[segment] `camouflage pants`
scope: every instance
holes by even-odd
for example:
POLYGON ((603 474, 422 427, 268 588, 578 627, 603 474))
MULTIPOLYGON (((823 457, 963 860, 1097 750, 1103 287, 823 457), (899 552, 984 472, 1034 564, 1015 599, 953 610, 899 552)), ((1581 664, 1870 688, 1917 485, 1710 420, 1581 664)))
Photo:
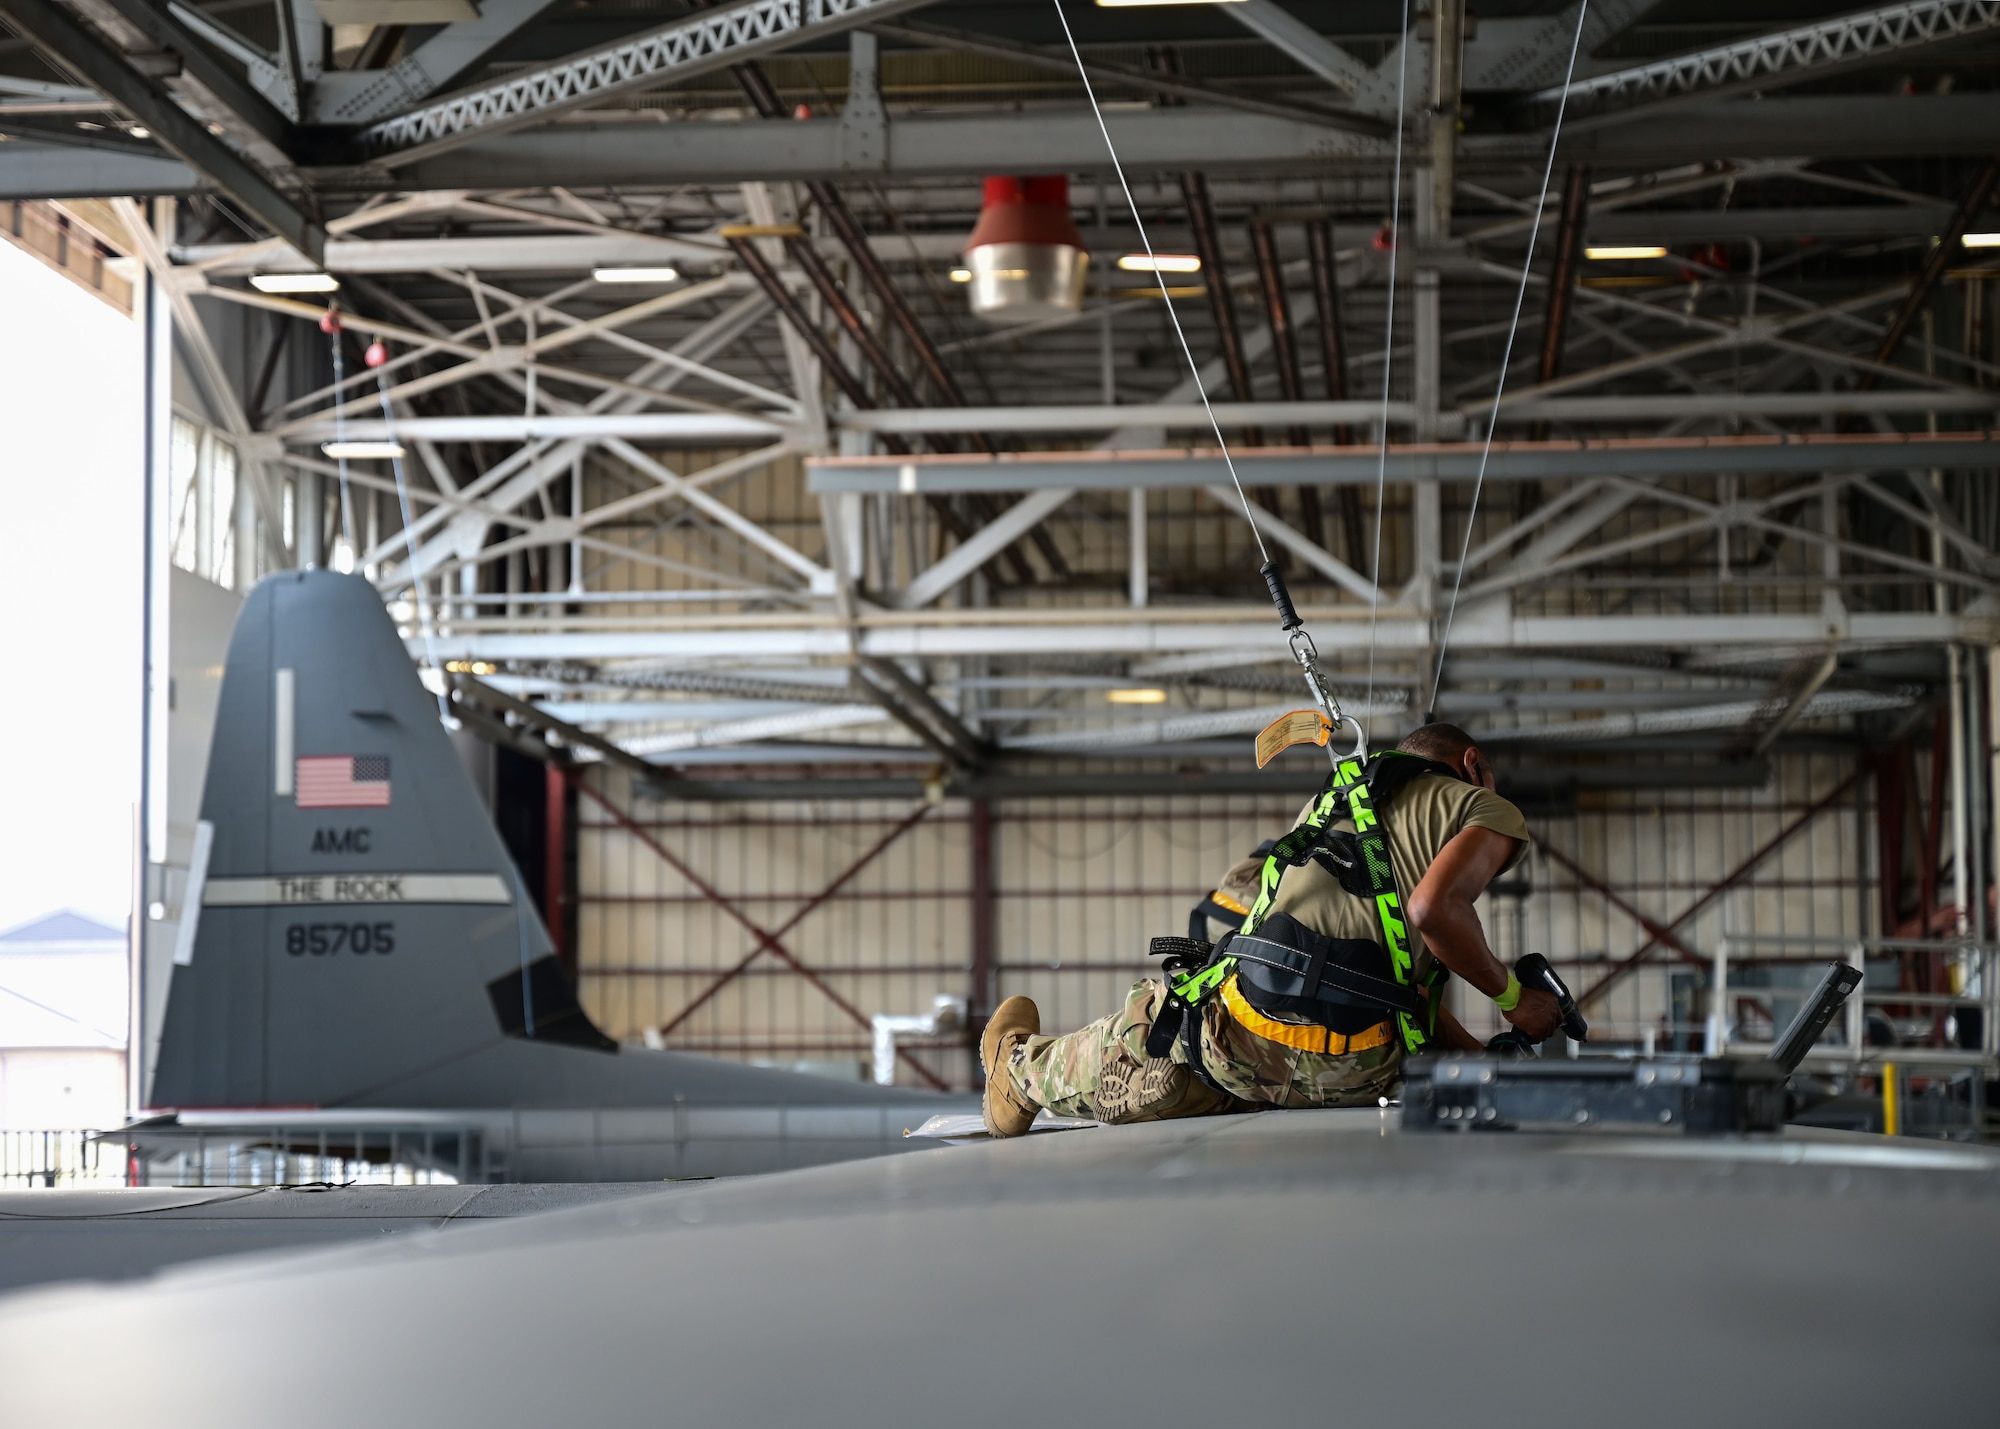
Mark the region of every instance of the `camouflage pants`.
POLYGON ((1059 1115, 1083 1116, 1114 1124, 1286 1107, 1330 1107, 1374 1104, 1398 1081, 1401 1059, 1395 1043, 1355 1053, 1332 1055, 1291 1048, 1253 1034, 1232 1019, 1217 997, 1203 1004, 1202 1058, 1210 1075, 1231 1094, 1221 1096, 1202 1083, 1187 1065, 1184 1044, 1176 1037, 1169 1058, 1147 1058, 1144 1044, 1166 993, 1163 982, 1149 978, 1134 984, 1122 1008, 1069 1035, 1028 1037, 1014 1047, 1006 1071, 1029 1099, 1059 1115))

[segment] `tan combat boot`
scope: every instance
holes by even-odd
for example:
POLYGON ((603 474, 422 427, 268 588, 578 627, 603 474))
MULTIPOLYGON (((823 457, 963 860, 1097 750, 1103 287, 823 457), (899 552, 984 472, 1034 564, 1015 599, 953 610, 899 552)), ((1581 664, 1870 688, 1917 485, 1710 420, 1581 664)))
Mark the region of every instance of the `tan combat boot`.
POLYGON ((1040 1033, 1039 1011, 1032 999, 1015 995, 1003 1001, 995 1011, 981 1036, 980 1054, 986 1080, 983 1107, 984 1125, 993 1137, 1015 1137, 1027 1133, 1040 1109, 1022 1093, 1006 1068, 1012 1049, 1021 1039, 1040 1033))

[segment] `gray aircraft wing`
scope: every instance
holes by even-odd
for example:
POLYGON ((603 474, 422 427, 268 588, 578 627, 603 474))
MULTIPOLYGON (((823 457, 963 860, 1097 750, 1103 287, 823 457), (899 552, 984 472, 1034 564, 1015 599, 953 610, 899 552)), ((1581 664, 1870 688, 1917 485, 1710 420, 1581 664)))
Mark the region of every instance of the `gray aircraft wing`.
POLYGON ((1075 1131, 703 1186, 382 1246, 170 1272, 145 1288, 38 1292, 0 1303, 0 1373, 20 1422, 70 1423, 143 1405, 151 1425, 347 1425, 360 1393, 404 1422, 486 1426, 659 1423, 712 1426, 1329 1425, 1856 1425, 1991 1422, 1990 1349, 2000 1328, 2000 1156, 1990 1149, 1823 1133, 1713 1139, 1599 1135, 1407 1134, 1375 1110, 1286 1112, 1075 1131))

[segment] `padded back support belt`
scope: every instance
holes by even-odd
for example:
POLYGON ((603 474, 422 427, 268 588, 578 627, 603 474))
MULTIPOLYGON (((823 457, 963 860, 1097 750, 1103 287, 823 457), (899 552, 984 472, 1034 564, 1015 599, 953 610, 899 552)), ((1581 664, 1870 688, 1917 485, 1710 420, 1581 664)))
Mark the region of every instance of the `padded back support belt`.
POLYGON ((1299 1016, 1341 1032, 1359 1031, 1395 1011, 1415 1015, 1422 1005, 1414 989, 1396 982, 1386 950, 1374 940, 1331 938, 1312 931, 1287 914, 1274 911, 1253 934, 1235 934, 1227 940, 1227 954, 1236 960, 1239 987, 1246 1000, 1261 1012, 1299 1016))

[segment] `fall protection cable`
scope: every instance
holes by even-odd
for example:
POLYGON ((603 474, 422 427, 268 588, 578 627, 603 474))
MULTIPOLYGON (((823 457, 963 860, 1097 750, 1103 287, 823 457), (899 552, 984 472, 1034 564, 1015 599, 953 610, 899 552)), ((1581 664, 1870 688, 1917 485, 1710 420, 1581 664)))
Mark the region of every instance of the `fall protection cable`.
POLYGON ((1440 638, 1433 684, 1427 710, 1435 709, 1455 613, 1462 587, 1479 501, 1487 469, 1514 346, 1532 268, 1541 220, 1548 202, 1553 170, 1582 33, 1587 19, 1589 0, 1579 0, 1576 28, 1554 120, 1542 184, 1533 215, 1514 306, 1485 433, 1452 594, 1440 638))
POLYGON ((1398 54, 1397 117, 1389 215, 1389 241, 1381 406, 1378 434, 1377 500, 1369 582, 1374 591, 1370 603, 1368 674, 1365 699, 1372 706, 1375 684, 1380 596, 1382 533, 1384 521, 1389 408, 1393 367, 1396 279, 1400 242, 1400 200, 1405 125, 1410 23, 1410 0, 1404 0, 1398 54))
POLYGON ((457 728, 456 722, 450 714, 443 668, 436 651, 433 622, 423 573, 418 569, 413 509, 406 480, 403 459, 395 435, 394 418, 388 392, 386 373, 378 367, 377 380, 380 404, 389 438, 396 453, 391 458, 401 513, 408 561, 408 573, 415 595, 421 632, 428 660, 437 683, 435 689, 441 720, 448 728, 457 728))
POLYGON ((1053 0, 1058 18, 1078 68, 1078 72, 1145 251, 1149 266, 1160 286, 1164 304, 1237 495, 1263 561, 1268 565, 1270 558, 1217 418, 1199 369, 1179 320, 1173 299, 1160 275, 1157 258, 1120 161, 1061 4, 1061 0, 1053 0))
MULTIPOLYGON (((1163 302, 1261 558, 1260 570, 1294 657, 1316 702, 1335 728, 1344 723, 1352 728, 1356 742, 1349 758, 1366 754, 1366 733, 1358 720, 1344 713, 1321 669, 1317 649, 1294 605, 1279 567, 1270 555, 1212 405, 1206 385, 1178 317, 1173 297, 1160 273, 1156 255, 1062 5, 1062 0, 1052 0, 1058 19, 1152 271, 1159 284, 1163 302)), ((1325 744, 1336 763, 1344 756, 1333 750, 1331 738, 1325 744)), ((1400 153, 1402 115, 1398 114, 1398 149, 1400 153)))
MULTIPOLYGON (((419 626, 436 685, 435 692, 441 721, 450 729, 458 726, 450 712, 444 672, 437 655, 425 581, 417 566, 413 510, 395 429, 395 420, 378 344, 368 355, 368 364, 376 368, 378 395, 389 442, 395 453, 390 457, 399 501, 410 576, 418 610, 419 626)), ((523 1026, 528 1039, 536 1036, 534 1004, 526 912, 530 900, 519 868, 515 869, 523 1026)), ((330 309, 321 323, 331 343, 336 395, 335 419, 337 444, 342 441, 344 400, 339 395, 344 380, 341 344, 342 325, 337 310, 330 309)), ((338 458, 344 533, 351 551, 361 550, 355 539, 345 455, 338 458)))
MULTIPOLYGON (((367 354, 367 365, 375 367, 380 405, 391 445, 397 449, 391 460, 401 512, 409 566, 427 658, 437 684, 436 692, 441 720, 449 727, 455 727, 448 705, 443 668, 437 657, 431 613, 424 581, 417 570, 413 512, 399 446, 395 442, 394 419, 382 364, 382 344, 378 342, 367 354)), ((338 308, 328 308, 319 325, 329 338, 335 379, 336 406, 334 410, 337 448, 343 442, 345 401, 339 394, 344 379, 341 340, 343 325, 338 308)), ((344 534, 351 552, 361 549, 355 538, 348 489, 345 456, 339 457, 339 467, 344 534)))
POLYGON ((342 536, 351 552, 360 549, 355 541, 345 440, 344 415, 345 408, 343 351, 341 338, 342 328, 337 309, 330 308, 321 321, 321 328, 329 336, 334 383, 335 404, 334 411, 335 438, 334 442, 342 518, 342 536))

